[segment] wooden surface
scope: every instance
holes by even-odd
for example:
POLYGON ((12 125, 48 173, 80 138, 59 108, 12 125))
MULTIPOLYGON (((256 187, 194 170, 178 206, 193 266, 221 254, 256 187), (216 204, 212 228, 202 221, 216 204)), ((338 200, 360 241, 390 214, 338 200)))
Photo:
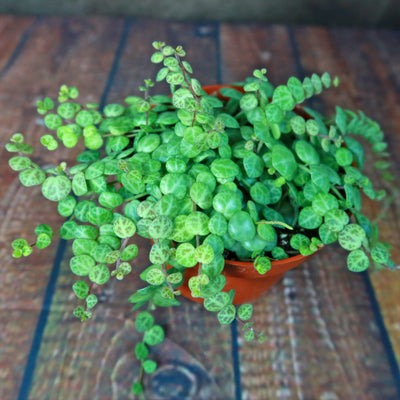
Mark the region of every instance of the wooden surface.
MULTIPOLYGON (((71 289, 74 280, 68 266, 69 246, 63 242, 23 260, 12 260, 8 243, 22 234, 29 238, 38 220, 55 225, 63 221, 52 213, 55 205, 44 203, 39 190, 22 188, 16 174, 9 170, 4 145, 12 133, 22 131, 30 143, 37 142, 44 130, 36 116, 35 102, 45 95, 56 97, 60 83, 77 86, 86 101, 118 102, 128 95, 135 94, 145 78, 152 77, 155 69, 149 62, 152 40, 184 45, 196 75, 202 84, 227 83, 241 80, 255 68, 267 67, 269 79, 275 84, 284 83, 291 74, 299 76, 327 71, 340 77, 342 83, 339 89, 330 90, 313 102, 313 106, 329 113, 337 102, 345 108, 362 109, 380 122, 388 137, 396 184, 400 184, 400 164, 397 159, 400 148, 400 31, 335 29, 237 24, 192 24, 93 17, 69 18, 21 18, 0 15, 0 250, 2 283, 0 293, 0 399, 65 400, 131 400, 130 387, 138 370, 133 351, 137 336, 133 323, 134 317, 127 299, 137 285, 136 275, 148 262, 145 256, 136 261, 134 273, 122 282, 113 282, 100 293, 101 302, 92 321, 82 324, 71 316, 75 304, 71 289)), ((267 400, 272 399, 339 400, 343 399, 390 400, 399 398, 400 316, 399 296, 400 273, 352 274, 345 269, 345 253, 333 245, 325 248, 305 265, 289 272, 280 284, 254 304, 257 327, 266 333, 266 341, 262 344, 244 344, 237 326, 221 328, 213 315, 204 312, 200 306, 184 300, 181 308, 158 311, 158 319, 166 328, 167 340, 153 351, 161 366, 160 371, 147 381, 150 391, 149 399, 267 400)), ((396 198, 382 221, 381 236, 394 244, 394 259, 400 264, 400 255, 396 240, 400 232, 400 201, 396 198)), ((34 160, 42 165, 73 159, 79 149, 69 153, 37 151, 34 160)), ((371 216, 378 215, 380 211, 371 201, 367 208, 371 216)), ((144 250, 147 242, 139 241, 144 250)))

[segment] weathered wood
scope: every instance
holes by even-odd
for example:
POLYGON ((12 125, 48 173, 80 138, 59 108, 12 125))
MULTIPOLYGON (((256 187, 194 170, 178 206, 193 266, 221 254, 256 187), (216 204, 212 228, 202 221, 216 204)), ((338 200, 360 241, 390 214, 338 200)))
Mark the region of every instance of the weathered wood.
POLYGON ((0 44, 0 74, 4 73, 3 71, 6 66, 14 60, 10 57, 17 48, 17 47, 24 38, 24 35, 29 35, 29 28, 36 19, 33 17, 19 18, 17 25, 15 22, 15 18, 11 16, 3 16, 0 20, 0 35, 3 39, 0 44))
POLYGON ((296 64, 294 60, 287 28, 283 26, 275 26, 271 27, 258 25, 233 25, 223 24, 220 31, 222 83, 230 83, 242 80, 248 76, 257 68, 267 68, 267 77, 274 85, 285 84, 288 77, 296 73, 296 64))
MULTIPOLYGON (((4 132, 0 138, 0 153, 1 161, 0 172, 1 220, 0 231, 2 270, 2 289, 0 293, 0 324, 2 328, 0 362, 2 366, 2 379, 5 383, 0 385, 0 399, 16 399, 43 300, 54 259, 57 242, 49 249, 37 253, 26 260, 11 260, 9 243, 21 234, 29 240, 33 238, 33 230, 40 220, 51 225, 61 223, 62 219, 56 216, 55 205, 48 202, 43 206, 43 199, 38 188, 24 188, 19 182, 17 173, 10 172, 7 161, 10 156, 3 148, 13 132, 24 132, 28 143, 38 143, 45 129, 37 124, 35 102, 44 95, 57 96, 59 86, 63 83, 80 86, 93 97, 87 97, 88 102, 98 100, 107 79, 122 26, 122 22, 99 18, 71 19, 50 18, 37 21, 13 62, 12 66, 2 74, 0 81, 0 123, 4 132)), ((26 28, 28 20, 1 16, 1 21, 6 21, 8 25, 14 25, 15 29, 5 30, 1 36, 0 43, 14 43, 14 49, 18 46, 15 37, 19 25, 21 33, 26 28)), ((65 151, 60 148, 52 153, 41 150, 35 153, 34 160, 39 163, 52 164, 66 158, 65 151)), ((76 150, 69 153, 70 161, 77 154, 76 150)))
MULTIPOLYGON (((35 101, 45 95, 56 96, 59 85, 63 83, 78 87, 84 100, 94 102, 107 95, 106 102, 121 101, 125 96, 139 94, 138 87, 147 78, 153 77, 157 67, 150 65, 151 41, 158 40, 184 45, 196 76, 202 84, 227 83, 241 80, 256 68, 267 67, 269 79, 275 84, 285 83, 289 75, 328 71, 342 79, 341 88, 328 91, 314 101, 312 105, 325 112, 338 102, 346 108, 362 108, 381 122, 389 137, 393 172, 399 182, 400 170, 395 155, 399 145, 398 67, 399 55, 392 50, 399 33, 388 31, 365 31, 313 28, 288 29, 284 26, 193 24, 102 18, 44 18, 36 20, 1 16, 0 22, 0 98, 0 125, 11 133, 22 130, 31 144, 37 142, 45 129, 36 123, 35 101)), ((396 399, 395 386, 373 307, 363 276, 349 273, 344 266, 346 253, 337 246, 329 246, 305 265, 292 271, 269 293, 255 303, 256 328, 265 332, 266 340, 263 344, 245 343, 239 336, 241 379, 244 399, 396 399)), ((35 400, 133 399, 130 388, 139 368, 134 355, 134 345, 140 337, 134 328, 134 314, 127 299, 138 286, 138 274, 149 262, 144 253, 135 261, 133 274, 122 281, 114 280, 98 292, 101 302, 92 321, 82 324, 71 315, 76 303, 71 287, 75 280, 69 269, 68 258, 71 254, 69 248, 62 262, 37 359, 29 398, 35 400)), ((0 324, 2 328, 0 360, 0 399, 11 400, 17 396, 56 252, 56 245, 25 260, 11 260, 7 243, 22 233, 30 238, 38 219, 52 224, 61 223, 61 218, 46 213, 55 206, 44 202, 39 190, 22 188, 15 173, 10 172, 6 160, 10 157, 2 148, 10 135, 4 133, 0 138, 0 252, 3 287, 0 293, 0 324)), ((161 367, 159 373, 147 380, 152 399, 171 399, 171 392, 162 397, 161 389, 173 390, 170 377, 178 378, 176 386, 181 398, 222 400, 235 398, 230 329, 220 327, 213 316, 203 311, 202 306, 183 300, 182 308, 157 310, 157 319, 167 330, 167 341, 153 351, 161 367)), ((395 274, 378 273, 372 276, 380 306, 395 349, 400 355, 400 336, 397 325, 396 286, 399 282, 395 274)), ((399 233, 399 202, 395 201, 388 210, 381 233, 388 242, 399 233)), ((66 157, 62 148, 51 153, 41 150, 35 154, 35 162, 55 163, 66 157)), ((375 215, 379 212, 373 202, 367 202, 367 211, 375 215)), ((147 241, 139 240, 141 250, 149 246, 147 241)), ((68 154, 67 161, 76 156, 77 149, 68 154)), ((399 248, 394 248, 395 259, 399 259, 399 248)))
MULTIPOLYGON (((266 342, 262 344, 244 344, 241 349, 242 383, 245 397, 257 399, 273 398, 282 399, 346 398, 376 399, 397 397, 392 374, 387 362, 387 358, 362 276, 349 273, 345 267, 345 253, 335 246, 329 246, 304 266, 289 272, 280 284, 255 304, 255 316, 258 328, 266 332, 266 342)), ((349 104, 359 94, 358 87, 352 87, 352 79, 363 67, 361 60, 356 67, 349 64, 344 54, 340 54, 337 43, 328 30, 319 28, 299 28, 291 30, 281 27, 271 28, 240 26, 224 26, 221 32, 221 43, 223 66, 231 81, 239 80, 257 67, 267 66, 269 77, 273 84, 285 83, 289 75, 310 75, 314 72, 321 73, 327 70, 334 75, 344 76, 341 95, 330 92, 313 102, 313 106, 321 110, 327 109, 335 103, 349 104)), ((356 42, 347 38, 348 47, 352 49, 356 42)), ((392 230, 397 233, 399 229, 397 224, 392 230)))
MULTIPOLYGON (((319 73, 327 70, 339 76, 342 83, 338 89, 328 91, 322 98, 325 108, 334 112, 334 104, 344 104, 343 108, 356 110, 361 109, 369 116, 380 124, 386 135, 389 145, 389 157, 392 164, 391 170, 395 178, 394 183, 385 183, 372 167, 373 161, 372 153, 368 151, 365 169, 377 188, 383 188, 395 198, 386 211, 379 209, 377 203, 366 198, 362 200, 366 205, 366 213, 373 220, 380 216, 380 235, 382 239, 394 245, 392 252, 394 260, 400 260, 400 250, 395 241, 400 231, 400 206, 398 190, 400 183, 400 166, 397 155, 400 150, 400 98, 399 94, 400 80, 396 73, 400 60, 398 53, 398 33, 390 31, 335 29, 329 33, 309 28, 303 28, 296 31, 302 62, 308 70, 316 68, 319 73)), ((400 275, 390 271, 370 272, 371 278, 384 320, 397 356, 400 361, 400 328, 397 322, 400 310, 397 300, 399 291, 400 275)))

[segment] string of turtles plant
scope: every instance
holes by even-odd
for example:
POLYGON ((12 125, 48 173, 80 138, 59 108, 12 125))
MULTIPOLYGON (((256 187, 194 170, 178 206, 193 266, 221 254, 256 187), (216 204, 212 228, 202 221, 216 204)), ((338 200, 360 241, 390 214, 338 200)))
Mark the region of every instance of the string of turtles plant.
MULTIPOLYGON (((357 114, 337 107, 334 117, 327 118, 308 108, 299 111, 297 105, 339 82, 326 73, 301 80, 294 77, 275 88, 267 81, 265 69, 257 70, 239 87, 226 87, 220 90, 222 99, 205 93, 185 58, 185 50, 155 42, 152 62, 161 65, 155 80, 159 82, 165 80, 171 87, 171 96, 152 94, 154 82, 148 79, 140 89, 143 97, 131 96, 125 99, 125 104, 108 104, 100 111, 98 104, 79 104, 77 88, 62 85, 57 104, 48 97, 38 103, 38 110, 51 133, 41 136, 41 144, 51 151, 61 145, 70 149, 83 140, 86 150, 79 154, 76 165, 67 165, 65 161, 52 168, 43 168, 32 161, 33 147, 25 142, 22 133, 15 133, 6 147, 9 152, 18 153, 8 161, 12 169, 19 172, 19 179, 25 187, 40 185, 44 198, 58 203, 58 213, 67 219, 57 232, 62 239, 73 240, 70 269, 79 279, 72 288, 80 302, 73 314, 83 321, 90 318, 97 301, 94 288, 107 283, 111 278, 124 279, 132 270, 131 262, 140 251, 133 240, 136 235, 153 240, 149 256, 151 264, 141 272, 140 278, 148 284, 130 297, 135 309, 146 308, 137 315, 135 324, 144 339, 136 345, 135 354, 141 365, 140 377, 133 385, 134 393, 141 393, 143 373, 154 372, 158 364, 149 358, 150 347, 162 343, 165 332, 150 313, 155 307, 177 306, 185 269, 200 265, 198 274, 189 280, 191 296, 203 298, 206 310, 216 313, 220 324, 230 324, 235 318, 242 322, 245 340, 264 339, 253 328, 251 304, 233 306, 234 291, 224 292, 224 257, 232 256, 240 260, 252 259, 258 272, 264 275, 271 267, 271 260, 283 259, 295 254, 310 255, 325 244, 337 242, 348 251, 347 266, 352 271, 363 271, 373 262, 379 267, 395 268, 389 253, 390 246, 378 240, 378 228, 362 213, 361 192, 378 201, 384 200, 385 191, 374 189, 369 178, 363 174, 364 148, 352 134, 361 136, 370 143, 379 160, 374 166, 389 180, 386 145, 380 126, 361 112, 357 114)), ((12 242, 14 257, 28 256, 35 247, 40 249, 50 246, 54 231, 48 224, 39 224, 35 230, 36 238, 32 244, 22 237, 12 242)))

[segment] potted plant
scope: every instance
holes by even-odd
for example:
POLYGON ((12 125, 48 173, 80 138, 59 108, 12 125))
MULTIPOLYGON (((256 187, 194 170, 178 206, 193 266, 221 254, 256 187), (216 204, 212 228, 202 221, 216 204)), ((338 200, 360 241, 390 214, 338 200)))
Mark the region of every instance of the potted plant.
MULTIPOLYGON (((132 96, 125 99, 123 104, 108 104, 100 111, 98 104, 81 104, 77 101, 78 89, 63 85, 60 89, 57 107, 49 97, 38 103, 38 110, 50 132, 41 136, 41 144, 51 151, 60 145, 71 148, 83 140, 86 149, 78 156, 76 165, 61 164, 51 168, 40 167, 30 159, 33 149, 19 132, 14 134, 5 148, 15 154, 9 161, 11 168, 18 172, 21 183, 26 186, 40 185, 44 198, 57 203, 58 213, 67 219, 57 231, 62 239, 73 240, 70 269, 78 278, 72 289, 80 302, 73 314, 83 321, 89 319, 97 302, 93 287, 105 284, 112 278, 123 279, 133 270, 130 263, 140 250, 133 240, 136 234, 153 241, 149 256, 151 265, 139 274, 145 286, 133 293, 130 299, 138 313, 135 324, 138 331, 143 332, 143 341, 137 344, 135 351, 144 372, 151 373, 156 369, 156 362, 148 358, 149 347, 161 343, 164 338, 163 328, 155 323, 151 311, 154 307, 177 306, 180 294, 203 303, 207 311, 215 312, 220 324, 230 324, 235 318, 242 322, 246 340, 263 337, 252 328, 252 306, 247 302, 260 295, 279 280, 286 271, 297 266, 325 245, 336 242, 348 251, 347 266, 352 272, 364 271, 372 263, 379 267, 394 268, 389 245, 378 240, 378 229, 362 212, 362 194, 379 201, 385 199, 385 191, 374 189, 370 179, 363 174, 364 156, 363 142, 369 142, 378 157, 375 167, 388 179, 384 137, 379 125, 363 114, 336 108, 334 116, 328 118, 309 108, 298 106, 307 99, 339 83, 327 73, 300 80, 292 76, 285 85, 274 87, 267 81, 265 69, 257 70, 243 82, 234 86, 204 87, 195 79, 182 47, 174 48, 157 41, 151 61, 161 65, 156 77, 157 82, 165 80, 170 86, 170 96, 153 93, 154 82, 146 79, 141 89, 143 97, 132 96)), ((22 237, 12 242, 13 257, 27 256, 36 248, 45 248, 52 242, 53 228, 43 223, 36 227, 34 245, 22 237)), ((141 393, 142 385, 140 378, 133 386, 134 393, 141 393)))

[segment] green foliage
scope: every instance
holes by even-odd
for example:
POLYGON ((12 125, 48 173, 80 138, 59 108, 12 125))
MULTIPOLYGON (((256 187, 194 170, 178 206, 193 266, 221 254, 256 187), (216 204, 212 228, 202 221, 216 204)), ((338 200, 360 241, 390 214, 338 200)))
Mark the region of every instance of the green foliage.
MULTIPOLYGON (((363 271, 374 263, 378 268, 395 266, 390 257, 390 246, 379 241, 378 228, 362 213, 362 193, 377 201, 385 200, 385 191, 375 189, 363 170, 365 159, 363 142, 368 142, 377 158, 374 166, 382 176, 390 179, 387 145, 379 125, 361 112, 356 113, 337 107, 329 119, 308 108, 301 109, 297 105, 339 83, 327 73, 313 74, 301 81, 295 77, 275 88, 267 81, 265 69, 258 69, 239 86, 220 89, 221 99, 206 93, 196 79, 181 47, 174 48, 162 42, 155 42, 151 61, 160 67, 155 79, 170 84, 171 96, 153 94, 154 82, 148 79, 138 87, 143 96, 128 96, 124 102, 108 104, 101 111, 97 104, 80 104, 78 89, 64 85, 60 89, 57 103, 47 97, 36 106, 49 131, 40 137, 41 144, 51 151, 62 145, 68 149, 83 144, 87 149, 78 155, 76 165, 68 165, 64 162, 53 168, 41 167, 31 160, 32 148, 21 133, 13 134, 5 149, 13 154, 8 163, 24 186, 40 186, 44 198, 57 203, 57 212, 67 219, 57 231, 62 239, 73 240, 70 267, 79 280, 71 287, 80 303, 73 314, 83 321, 90 318, 98 300, 91 288, 107 283, 112 278, 120 280, 140 266, 129 263, 139 254, 139 247, 134 242, 136 235, 153 240, 149 256, 151 266, 136 272, 146 285, 129 297, 135 310, 146 305, 150 308, 177 305, 186 269, 199 268, 187 283, 193 296, 203 299, 206 310, 216 313, 216 318, 223 325, 230 324, 235 318, 247 322, 252 316, 252 305, 233 306, 234 292, 225 293, 224 254, 232 251, 238 259, 253 260, 254 269, 261 275, 269 274, 273 262, 294 255, 310 255, 325 244, 337 242, 348 252, 347 267, 354 272, 363 271)), ((135 327, 144 337, 134 350, 143 372, 152 374, 158 365, 149 358, 149 347, 161 344, 164 339, 164 330, 147 310, 136 315, 135 327)), ((53 231, 48 225, 42 224, 35 229, 35 240, 17 239, 11 243, 13 257, 29 256, 35 247, 40 249, 51 245, 53 231)), ((253 329, 253 321, 243 325, 245 340, 263 337, 253 329)), ((138 381, 133 384, 134 393, 141 393, 144 385, 138 381)))

